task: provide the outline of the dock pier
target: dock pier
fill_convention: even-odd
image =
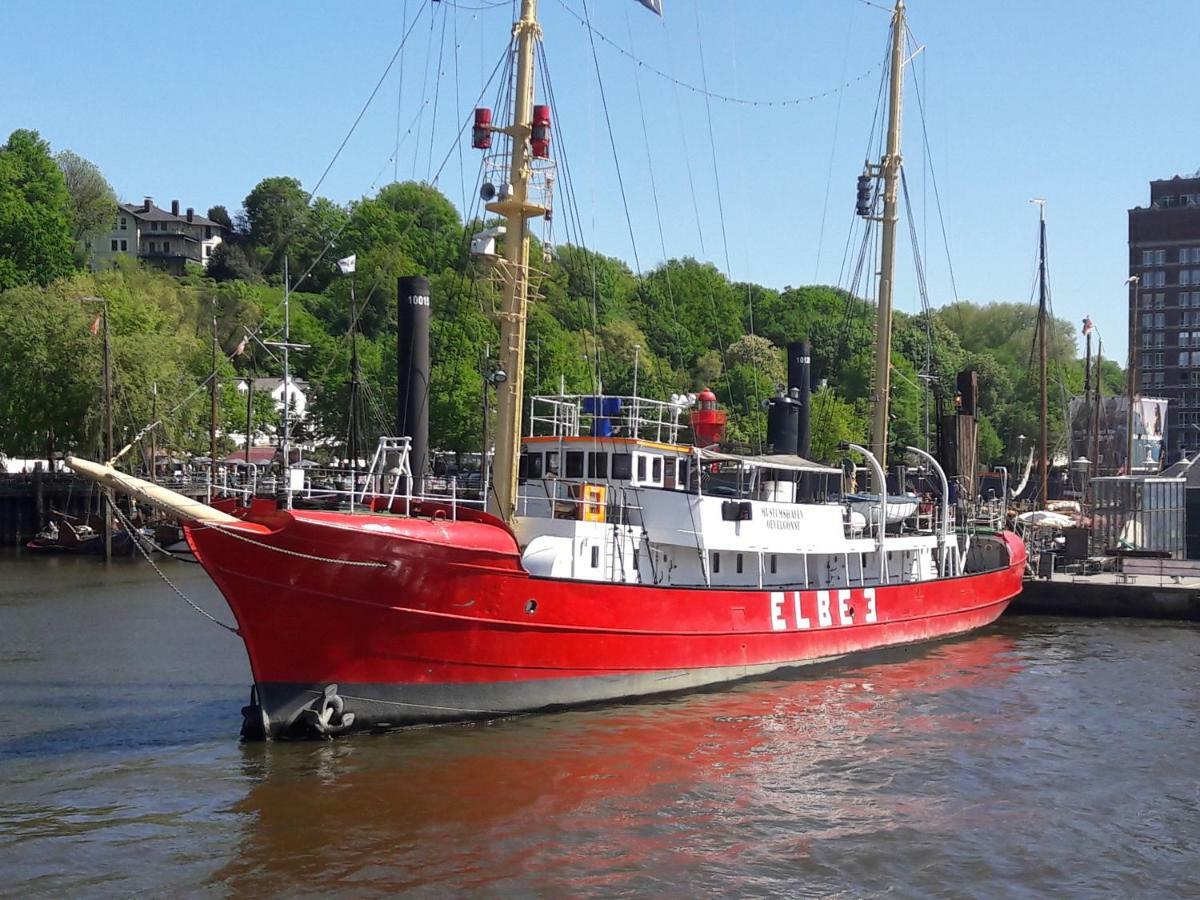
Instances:
[[[1028,578],[1024,583],[1022,591],[1009,606],[1010,611],[1019,614],[1078,616],[1094,618],[1115,617],[1200,621],[1200,577],[1193,575],[1106,573],[1084,575],[1056,572],[1051,578]]]

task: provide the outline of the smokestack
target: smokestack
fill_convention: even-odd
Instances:
[[[149,212],[152,207],[152,199],[149,195],[144,197],[142,212]]]
[[[179,201],[176,199],[171,201],[171,211],[172,215],[177,216],[179,215],[180,206]]]
[[[797,429],[797,442],[795,452],[799,456],[807,458],[811,449],[811,347],[806,339],[787,344],[788,372],[788,385],[790,389],[798,390],[796,397],[800,407]]]
[[[421,478],[429,469],[428,436],[430,357],[429,336],[431,311],[429,281],[424,276],[406,276],[398,279],[397,286],[398,317],[397,322],[397,435],[411,437],[411,469],[415,478]]]
[[[793,396],[785,394],[769,399],[767,406],[767,440],[772,454],[794,455],[798,444],[798,429],[800,408],[797,399]]]

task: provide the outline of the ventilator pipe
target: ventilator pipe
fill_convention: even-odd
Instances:
[[[938,534],[939,566],[939,574],[946,577],[946,558],[948,538],[950,507],[948,484],[948,480],[942,468],[934,456],[919,448],[908,446],[906,449],[915,456],[926,461],[938,475],[941,485],[942,519]]]
[[[880,584],[886,584],[888,580],[884,545],[886,526],[887,501],[886,478],[882,467],[877,458],[864,447],[853,443],[848,443],[849,449],[862,455],[871,467],[876,477],[876,483],[881,486],[879,519],[877,524],[878,530],[878,545],[880,561]]]

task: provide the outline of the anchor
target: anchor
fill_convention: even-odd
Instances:
[[[252,685],[249,704],[241,709],[243,720],[240,734],[242,741],[260,741],[267,740],[270,735],[270,725],[269,718],[262,706],[258,694],[257,684]]]
[[[302,719],[317,735],[329,737],[346,731],[353,725],[356,715],[352,712],[346,712],[344,702],[337,692],[338,684],[329,684],[324,689],[323,694],[302,712]]]

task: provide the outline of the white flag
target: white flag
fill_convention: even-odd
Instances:
[[[356,272],[356,254],[353,254],[336,262],[341,274],[348,274]]]

